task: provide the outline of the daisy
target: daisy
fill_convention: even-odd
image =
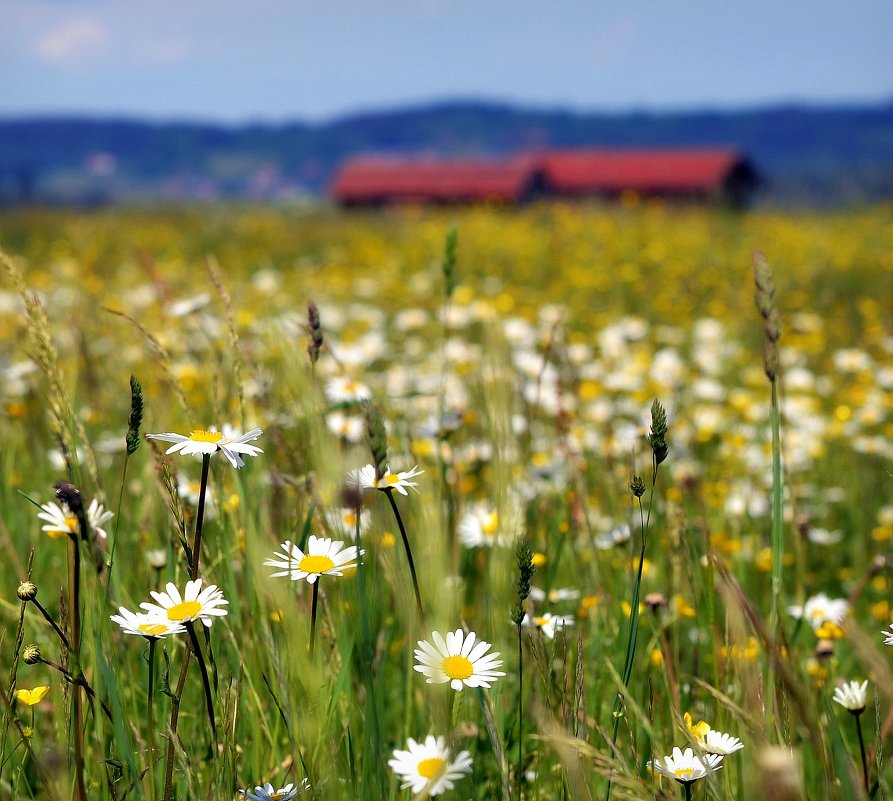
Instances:
[[[395,473],[391,472],[388,465],[385,469],[385,474],[380,480],[376,480],[374,465],[368,464],[361,468],[349,471],[348,482],[356,485],[364,489],[395,490],[404,496],[408,495],[406,488],[416,489],[418,483],[407,480],[425,472],[414,466],[411,470]]]
[[[331,433],[342,438],[351,443],[358,443],[362,441],[366,434],[366,426],[365,419],[359,415],[347,415],[339,411],[336,411],[329,414],[326,418],[326,423],[327,427]]]
[[[41,505],[42,512],[38,514],[38,518],[48,522],[42,528],[50,537],[55,539],[67,534],[76,534],[78,530],[78,522],[77,518],[65,503],[60,504],[54,501]],[[86,514],[88,523],[92,532],[100,539],[107,539],[107,533],[103,526],[114,516],[113,512],[106,510],[95,498],[90,501]]]
[[[148,640],[156,640],[171,634],[178,634],[187,631],[183,625],[156,614],[136,613],[130,611],[123,607],[119,607],[119,615],[110,616],[111,620],[119,625],[125,634],[142,636]]]
[[[16,697],[19,702],[29,706],[35,705],[41,701],[50,690],[50,686],[38,686],[31,689],[20,689],[16,691]]]
[[[274,790],[273,786],[269,783],[266,783],[262,786],[256,786],[253,792],[249,790],[239,790],[241,795],[252,801],[289,801],[305,791],[310,789],[309,781],[305,778],[297,786],[292,783],[286,785],[278,790]]]
[[[885,641],[884,639],[885,644],[889,645],[893,645],[893,626],[890,631],[881,631],[885,636]]]
[[[212,428],[207,430],[201,429],[192,431],[188,437],[175,433],[146,434],[147,438],[174,443],[165,454],[180,453],[187,455],[201,454],[211,456],[219,450],[236,469],[244,466],[242,455],[255,456],[263,451],[259,447],[248,444],[258,438],[263,432],[258,427],[246,433],[241,434],[227,425],[222,432]]]
[[[370,389],[364,384],[343,376],[341,377],[334,377],[327,382],[325,390],[325,394],[328,400],[332,403],[343,403],[356,402],[364,400],[369,400],[373,397]]]
[[[308,540],[306,553],[290,541],[284,542],[281,546],[282,553],[264,561],[264,566],[280,568],[280,572],[272,573],[271,577],[287,576],[294,581],[306,579],[309,584],[314,584],[321,575],[343,576],[343,570],[356,568],[357,550],[355,546],[345,547],[345,543],[327,538],[323,538],[310,535]]]
[[[700,757],[694,755],[693,748],[686,748],[683,753],[678,747],[674,747],[672,755],[662,758],[647,762],[648,766],[660,773],[674,779],[681,784],[687,784],[692,783],[711,772],[721,769],[722,756],[709,754]]]
[[[355,535],[359,519],[359,531],[361,536],[368,531],[372,521],[371,512],[365,509],[359,511],[359,516],[354,508],[344,507],[325,511],[325,519],[329,528],[342,532],[351,538]]]
[[[188,581],[182,596],[174,583],[166,584],[166,592],[150,591],[150,595],[159,603],[153,604],[145,602],[140,604],[141,608],[147,611],[150,615],[159,617],[163,620],[183,624],[198,620],[208,627],[212,625],[214,617],[221,617],[227,615],[227,610],[220,607],[229,603],[223,596],[222,591],[215,585],[210,585],[202,591],[201,587],[203,579],[199,578],[193,581]]]
[[[834,599],[830,598],[823,592],[809,598],[803,606],[790,606],[788,610],[791,615],[796,618],[803,618],[811,625],[814,630],[829,622],[839,626],[841,625],[848,612],[848,601],[842,598]]]
[[[868,683],[867,680],[861,683],[854,681],[846,682],[835,689],[832,699],[850,712],[857,715],[862,713],[866,709],[867,689]]]
[[[445,637],[438,632],[431,633],[435,645],[423,640],[418,641],[418,648],[414,651],[417,662],[414,666],[415,670],[425,675],[429,684],[440,684],[449,682],[453,690],[461,691],[464,686],[489,688],[494,680],[506,674],[495,670],[503,665],[499,652],[487,654],[492,644],[477,639],[473,631],[463,637],[463,630],[459,628],[454,632],[448,632]]]
[[[454,781],[471,772],[472,759],[469,752],[464,750],[452,759],[444,737],[428,735],[422,744],[409,737],[407,743],[408,750],[393,750],[393,756],[387,763],[404,782],[400,789],[410,788],[414,795],[427,791],[428,796],[436,796],[454,788]]]
[[[730,754],[743,748],[744,744],[739,739],[729,734],[711,729],[697,742],[708,754],[722,756]]]
[[[567,626],[573,625],[574,619],[572,615],[554,615],[548,612],[541,616],[535,616],[532,618],[526,614],[522,620],[522,626],[534,627],[540,630],[549,640],[554,639],[556,632]]]
[[[498,543],[507,545],[505,536],[499,534],[499,517],[497,511],[490,505],[482,502],[474,505],[466,511],[459,523],[458,530],[460,541],[465,547],[474,548],[485,546],[491,547]]]

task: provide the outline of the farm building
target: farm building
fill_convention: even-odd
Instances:
[[[615,197],[628,191],[642,195],[716,202],[736,206],[745,205],[760,182],[759,175],[747,159],[733,149],[696,149],[622,150],[600,149],[553,150],[505,159],[463,159],[358,157],[341,166],[332,184],[332,198],[342,206],[381,205],[404,203],[464,203],[483,202],[520,203],[544,196],[571,198],[588,197]]]

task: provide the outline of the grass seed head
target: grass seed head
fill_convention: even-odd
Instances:
[[[320,351],[324,343],[324,338],[318,309],[316,305],[313,301],[308,301],[308,330],[310,338],[307,349],[311,362],[315,364],[319,358]]]
[[[128,430],[126,436],[126,450],[128,455],[132,455],[138,449],[140,438],[140,429],[142,424],[143,414],[143,396],[141,384],[135,376],[131,375],[130,380],[131,401],[128,422]]]

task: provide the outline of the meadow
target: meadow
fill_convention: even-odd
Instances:
[[[882,799],[893,790],[893,612],[891,605],[893,501],[893,229],[889,205],[839,212],[759,210],[743,214],[626,200],[616,207],[536,205],[523,209],[405,210],[380,213],[246,207],[11,210],[0,212],[1,442],[0,799],[37,799],[258,799],[568,799]]]

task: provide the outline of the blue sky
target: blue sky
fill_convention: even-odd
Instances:
[[[731,108],[787,102],[869,102],[893,99],[893,3],[889,0],[772,0],[537,0],[203,0],[0,0],[0,115],[76,112],[237,121],[321,120],[357,111],[460,98],[504,100],[531,106],[594,110]]]

